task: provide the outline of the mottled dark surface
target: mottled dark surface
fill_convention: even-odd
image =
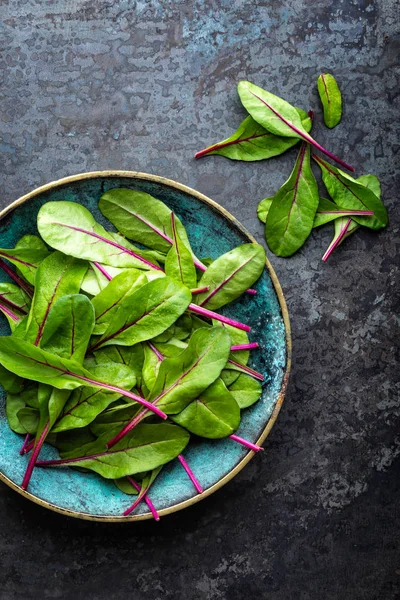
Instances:
[[[262,228],[255,215],[257,201],[272,194],[288,175],[296,151],[269,162],[239,164],[217,157],[193,161],[193,152],[229,134],[244,116],[234,89],[238,79],[248,78],[304,108],[318,109],[314,136],[357,167],[357,174],[372,172],[380,176],[391,225],[379,234],[363,230],[346,241],[324,266],[320,259],[331,237],[330,227],[315,232],[301,252],[287,260],[271,257],[288,300],[293,326],[294,366],[286,402],[262,456],[257,456],[235,480],[209,499],[158,524],[104,525],[67,520],[29,503],[2,484],[0,488],[0,600],[51,598],[84,600],[102,598],[267,600],[394,600],[400,597],[399,503],[400,491],[400,453],[397,348],[398,299],[398,176],[398,83],[396,77],[398,4],[394,0],[245,2],[240,0],[158,2],[59,0],[2,0],[1,5],[1,137],[2,207],[39,184],[77,172],[110,168],[141,170],[174,178],[205,193],[229,209],[262,240]],[[332,132],[322,126],[315,82],[321,70],[335,73],[344,97],[344,119]]]

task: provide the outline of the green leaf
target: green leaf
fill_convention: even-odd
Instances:
[[[142,374],[143,380],[148,389],[150,389],[153,387],[156,380],[159,368],[161,364],[161,360],[157,355],[152,348],[145,343],[144,346],[144,358],[143,369]]]
[[[74,390],[57,418],[57,422],[53,428],[53,432],[59,432],[72,429],[84,427],[89,424],[103,411],[112,403],[121,397],[122,394],[105,392],[99,389],[95,389],[87,387],[81,387]],[[90,372],[94,379],[111,381],[119,387],[130,389],[136,384],[136,378],[134,373],[128,366],[109,362],[111,363],[100,364],[91,367]],[[138,408],[141,405],[136,404]]]
[[[13,249],[0,249],[0,257],[6,259],[17,267],[19,271],[28,282],[33,285],[35,284],[35,279],[37,268],[45,258],[49,256],[49,251],[46,249],[33,249],[25,247],[18,248],[16,247]]]
[[[116,241],[111,233],[106,231],[94,218],[86,208],[74,202],[59,201],[55,202],[49,202],[42,206],[38,214],[37,221],[38,230],[43,239],[52,247],[70,256],[117,267],[132,267],[146,270],[159,267],[146,259],[146,253],[138,250],[131,250],[121,243]]]
[[[323,261],[327,260],[335,248],[343,242],[343,240],[356,231],[360,226],[358,223],[351,218],[347,217],[342,217],[334,220],[334,236],[329,246],[322,259]]]
[[[340,122],[342,114],[342,99],[340,90],[334,77],[330,74],[321,74],[318,78],[317,85],[319,94],[323,108],[324,116],[324,121],[327,127],[332,128],[336,126]]]
[[[256,161],[270,158],[281,154],[289,149],[298,142],[298,138],[284,138],[274,135],[259,124],[249,115],[241,124],[232,136],[197,153],[194,157],[199,158],[206,155],[220,155],[233,160],[252,161]],[[308,133],[311,129],[312,121],[305,111],[296,108],[304,128]]]
[[[127,476],[122,478],[116,479],[115,478],[114,482],[117,488],[124,493],[130,495],[138,495],[138,491],[130,482]]]
[[[374,212],[374,216],[354,216],[353,219],[358,223],[372,229],[379,229],[385,227],[388,222],[388,217],[386,209],[380,200],[371,189],[351,177],[339,169],[336,168],[319,157],[313,155],[314,160],[317,162],[321,169],[323,181],[331,197],[335,203],[343,209],[352,210],[366,210]]]
[[[94,326],[94,309],[89,299],[85,296],[81,294],[64,295],[55,302],[49,313],[48,317],[44,326],[42,337],[40,343],[40,347],[48,351],[61,357],[71,359],[82,365],[88,345]]]
[[[38,269],[35,282],[35,291],[27,323],[26,339],[35,344],[39,344],[42,336],[44,327],[49,316],[50,311],[58,299],[65,295],[78,293],[80,289],[81,283],[87,268],[87,263],[70,257],[65,256],[59,252],[55,252],[42,261]]]
[[[308,144],[303,143],[296,161],[295,166],[289,178],[275,195],[267,215],[265,232],[267,244],[273,253],[285,257],[290,256],[302,246],[312,230],[315,215],[318,205],[319,197],[317,183],[311,169],[310,160],[310,148]]]
[[[367,175],[360,176],[356,181],[370,189],[375,195],[379,200],[381,197],[381,187],[379,179],[375,175],[369,174],[365,174]]]
[[[0,383],[4,390],[12,394],[16,394],[22,391],[23,387],[24,387],[24,383],[23,379],[6,369],[0,364]]]
[[[198,287],[209,286],[209,291],[203,293],[195,296],[196,303],[210,310],[215,310],[238,298],[243,293],[256,282],[262,273],[265,266],[265,251],[261,245],[254,243],[242,245],[222,255],[213,262],[202,275]]]
[[[353,171],[354,169],[325,149],[319,143],[314,140],[304,127],[300,116],[296,109],[286,101],[271,93],[246,81],[241,81],[238,85],[238,91],[242,104],[254,119],[256,121],[266,129],[275,135],[287,137],[296,137],[310,144],[349,170]]]
[[[92,299],[92,303],[95,311],[96,319],[96,324],[93,334],[100,335],[106,331],[109,325],[114,319],[118,311],[123,300],[144,284],[148,282],[139,269],[130,269],[120,273],[108,282],[107,286],[102,289],[99,294]]]
[[[176,280],[181,282],[189,288],[195,288],[197,283],[197,276],[191,253],[182,241],[177,231],[175,215],[171,212],[171,226],[173,238],[173,244],[167,255],[165,263],[165,269],[166,275],[171,277]]]
[[[126,347],[124,346],[107,346],[101,349],[97,350],[94,354],[96,364],[101,365],[107,363],[114,363],[128,366],[131,372],[136,378],[138,387],[141,387],[141,377],[144,359],[144,354],[143,345],[140,343],[133,346]]]
[[[121,301],[120,308],[102,336],[92,345],[91,350],[111,344],[124,345],[132,345],[152,338],[158,335],[170,326],[189,306],[191,299],[191,292],[184,286],[168,277],[164,277],[149,282]]]
[[[177,457],[184,449],[189,441],[189,435],[187,431],[175,425],[164,423],[151,425],[140,424],[113,447],[111,451],[107,451],[105,445],[109,436],[108,432],[96,441],[84,447],[85,456],[60,461],[60,466],[74,466],[91,470],[108,479],[115,479],[140,472],[153,470]],[[52,464],[57,467],[57,460]]]
[[[0,284],[0,302],[6,306],[10,307],[12,311],[23,315],[28,313],[31,304],[31,300],[27,294],[18,286],[12,283],[2,282]]]
[[[259,400],[262,392],[261,383],[249,376],[241,373],[238,378],[229,388],[229,390],[235,399],[241,410],[242,409],[249,407]]]
[[[161,201],[146,193],[124,188],[115,188],[104,193],[99,202],[99,208],[105,217],[109,219],[118,230],[129,239],[166,254],[170,249],[173,243],[171,225],[171,210]],[[185,230],[179,219],[175,216],[177,233],[182,241],[190,250],[190,244]]]
[[[226,437],[233,433],[238,427],[240,423],[240,409],[232,394],[227,389],[221,379],[217,379],[214,383],[205,390],[179,414],[172,417],[173,421],[184,427],[192,433],[201,437],[216,439]]]
[[[7,393],[6,402],[6,415],[10,428],[17,433],[25,434],[29,431],[20,423],[18,416],[19,411],[27,407],[31,408],[37,411],[38,407],[38,388],[37,384],[28,384],[24,389],[20,390],[16,393]]]
[[[90,262],[89,267],[82,281],[81,286],[81,291],[91,296],[95,296],[108,284],[108,280],[103,276],[104,285],[100,284],[96,273],[94,268]]]
[[[227,361],[230,349],[230,335],[224,327],[197,329],[191,337],[187,348],[179,356],[166,359],[161,363],[156,381],[149,395],[148,400],[154,403],[167,414],[177,414],[216,380]]]
[[[257,211],[257,215],[260,221],[264,223],[266,222],[268,212],[272,203],[274,197],[269,197],[264,199],[258,204]]]

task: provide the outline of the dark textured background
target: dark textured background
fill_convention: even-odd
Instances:
[[[289,173],[296,151],[264,163],[234,163],[220,157],[192,160],[193,152],[228,135],[244,117],[234,87],[245,77],[306,109],[316,108],[315,138],[357,167],[357,175],[372,172],[381,177],[384,201],[389,210],[390,226],[378,234],[364,229],[345,242],[325,265],[320,259],[332,236],[330,226],[315,232],[302,250],[288,260],[271,257],[287,298],[293,326],[294,366],[285,404],[261,456],[257,456],[240,475],[219,492],[198,505],[156,523],[102,525],[69,520],[31,504],[0,484],[0,600],[47,598],[83,600],[101,599],[246,600],[394,600],[400,598],[400,457],[397,345],[398,301],[398,210],[396,216],[399,87],[396,77],[398,3],[392,0],[246,2],[241,0],[198,1],[0,0],[1,26],[0,144],[3,206],[38,185],[73,173],[108,168],[140,170],[170,177],[198,189],[226,207],[263,241],[262,228],[256,217],[257,201],[273,194]],[[344,96],[344,121],[332,132],[323,127],[315,81],[322,70],[335,74]]]

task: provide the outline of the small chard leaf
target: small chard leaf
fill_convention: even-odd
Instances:
[[[34,285],[37,268],[45,258],[49,256],[49,251],[46,249],[38,250],[40,249],[33,249],[24,247],[20,248],[11,249],[0,249],[0,257],[7,260],[16,266],[22,275],[30,284]]]
[[[38,345],[42,337],[44,328],[50,312],[56,301],[65,295],[78,293],[87,267],[86,263],[70,257],[65,256],[59,252],[55,252],[42,261],[38,269],[36,278],[35,291],[27,323],[26,340]]]
[[[137,289],[147,282],[145,277],[140,270],[134,269],[130,269],[120,273],[114,277],[100,293],[91,300],[95,311],[96,319],[96,325],[93,333],[96,335],[102,335],[114,319],[117,312],[123,300],[130,295]]]
[[[108,284],[108,280],[103,276],[103,282],[102,280],[103,285],[99,283],[98,277],[95,268],[91,263],[82,281],[81,286],[81,291],[91,296],[95,296]]]
[[[49,462],[46,466],[72,466],[89,469],[108,479],[115,479],[145,471],[150,471],[176,458],[184,449],[189,441],[189,432],[176,425],[163,423],[153,425],[141,424],[132,433],[128,434],[109,451],[106,450],[106,434],[91,444],[84,446],[85,456]],[[39,463],[44,467],[46,463]]]
[[[173,243],[173,237],[171,227],[171,210],[161,201],[146,193],[124,188],[115,188],[103,194],[99,202],[99,208],[105,217],[125,236],[129,239],[142,244],[156,251],[167,254]],[[192,252],[186,231],[179,219],[175,215],[176,229],[183,244]],[[202,263],[193,255],[196,265],[204,269]]]
[[[175,217],[174,213],[171,213],[171,226],[173,238],[173,244],[166,257],[165,266],[166,275],[182,283],[189,288],[195,288],[197,283],[197,278],[196,269],[194,265],[192,256],[189,250],[182,241],[177,231]]]
[[[258,217],[261,222],[265,223],[267,218],[268,212],[272,203],[273,199],[273,197],[270,197],[263,199],[258,205],[257,209],[257,213]]]
[[[284,100],[265,90],[246,81],[240,81],[238,87],[238,91],[242,104],[253,118],[266,129],[275,135],[287,137],[295,137],[307,142],[352,172],[354,169],[325,149],[316,142],[306,130],[303,125],[300,115],[294,107]]]
[[[374,213],[372,211],[368,211],[346,210],[341,208],[333,202],[324,198],[320,198],[318,208],[314,219],[313,228],[315,228],[341,217],[349,217],[353,215],[356,216],[362,216],[368,214],[372,217]]]
[[[53,432],[59,432],[72,429],[85,427],[89,424],[112,403],[120,398],[122,394],[116,393],[107,393],[99,389],[94,389],[86,387],[82,387],[73,391],[57,419]],[[98,364],[91,367],[90,372],[93,378],[97,380],[104,380],[113,381],[114,384],[127,389],[131,389],[136,384],[136,378],[134,373],[128,366],[115,363]],[[136,403],[137,407],[141,406]]]
[[[37,225],[41,236],[49,245],[67,255],[116,267],[132,267],[146,270],[154,268],[159,270],[159,266],[146,259],[146,253],[138,250],[133,251],[121,243],[121,237],[117,242],[111,233],[106,231],[94,218],[86,208],[74,202],[58,201],[56,202],[49,202],[42,206],[37,216]]]
[[[180,425],[192,433],[201,437],[215,439],[226,437],[233,433],[238,427],[240,423],[240,410],[238,405],[232,394],[228,391],[222,380],[218,379],[205,390],[180,413],[172,417],[173,421]]]
[[[12,430],[17,433],[25,434],[29,431],[20,423],[18,416],[19,411],[28,407],[37,411],[38,407],[38,388],[37,384],[28,384],[23,390],[19,390],[17,393],[7,393],[6,402],[6,414],[9,425]]]
[[[142,375],[144,383],[148,389],[152,389],[156,380],[159,368],[162,360],[157,352],[150,346],[144,343],[144,359]]]
[[[361,184],[370,189],[375,195],[379,199],[381,199],[381,187],[379,179],[375,175],[369,174],[365,174],[367,175],[360,176],[356,181]]]
[[[101,365],[107,363],[113,363],[127,366],[136,378],[137,385],[140,387],[141,383],[141,377],[144,359],[144,354],[143,345],[139,343],[133,346],[126,347],[122,346],[107,346],[95,352],[94,355],[96,364]]]
[[[129,480],[127,476],[122,478],[116,479],[115,478],[114,483],[118,489],[124,493],[129,495],[133,495],[137,496],[139,492],[138,491],[132,484]]]
[[[92,345],[91,350],[112,344],[123,345],[132,345],[152,338],[162,332],[175,322],[180,315],[188,308],[191,300],[191,294],[187,287],[167,277],[149,282],[120,302],[120,308],[102,336]]]
[[[319,197],[317,183],[311,169],[310,160],[310,148],[308,144],[303,143],[300,150],[295,166],[289,178],[275,195],[267,215],[265,232],[267,243],[272,252],[280,256],[286,257],[291,255],[301,247],[311,232],[313,227],[314,218],[318,205]]]
[[[239,377],[241,373],[237,370],[229,369],[224,368],[226,369],[223,369],[220,375],[221,380],[223,381],[226,387],[230,387]]]
[[[336,247],[342,243],[344,239],[356,231],[360,226],[359,224],[355,222],[352,218],[346,217],[342,217],[335,220],[334,225],[334,235],[333,239],[323,257],[322,260],[325,261],[327,260]]]
[[[87,348],[94,326],[94,309],[89,299],[85,296],[81,294],[64,295],[58,300],[54,304],[50,311],[43,329],[42,337],[40,343],[40,347],[45,350],[61,357],[71,359],[82,365]]]
[[[20,288],[16,285],[11,283],[1,282],[0,285],[0,303],[5,306],[9,308],[16,313],[22,315],[26,315],[29,311],[31,300],[29,296]]]
[[[155,383],[149,395],[149,400],[162,408],[166,414],[177,414],[216,380],[228,359],[230,347],[230,335],[224,327],[197,329],[191,337],[187,348],[176,357],[166,359],[161,363]]]
[[[12,394],[17,394],[21,392],[24,387],[24,383],[23,379],[19,377],[10,371],[6,369],[0,364],[0,383],[4,390]]]
[[[330,74],[321,74],[318,78],[317,85],[319,94],[323,108],[324,117],[324,121],[327,127],[332,128],[336,126],[340,122],[342,114],[342,99],[340,89],[334,77]]]
[[[249,115],[241,124],[232,136],[197,153],[194,158],[199,158],[206,155],[220,155],[233,160],[252,161],[256,161],[270,158],[281,154],[291,148],[299,141],[298,137],[290,138],[285,138],[273,134],[258,123]],[[304,128],[308,133],[311,129],[312,121],[305,111],[296,108]]]
[[[252,405],[259,400],[262,392],[261,383],[245,374],[240,374],[236,381],[229,386],[229,390],[235,399],[240,409],[244,409]]]
[[[256,282],[262,273],[265,266],[265,252],[262,246],[254,243],[242,245],[217,258],[208,268],[202,276],[199,283],[199,287],[209,286],[209,290],[201,294],[195,296],[195,302],[201,306],[210,310],[215,310],[238,298],[241,295]]]
[[[314,154],[313,157],[321,169],[323,181],[333,201],[340,207],[347,210],[365,210],[374,212],[374,216],[354,216],[353,219],[359,224],[372,229],[379,229],[385,227],[388,222],[388,217],[386,209],[384,205],[372,190],[335,167]]]

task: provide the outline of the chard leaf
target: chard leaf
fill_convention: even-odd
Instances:
[[[248,116],[241,124],[232,136],[201,151],[195,154],[195,158],[199,158],[206,155],[220,155],[233,160],[252,161],[267,159],[281,154],[291,148],[299,141],[298,137],[286,138],[272,134],[253,119],[252,116]],[[312,121],[305,111],[296,108],[304,128],[308,133],[311,129]]]
[[[158,335],[170,326],[189,306],[191,299],[191,293],[186,287],[168,277],[164,277],[149,282],[121,301],[119,309],[103,334],[91,347],[91,351],[110,344],[125,345],[132,345],[152,338]]]
[[[44,259],[49,256],[49,251],[46,249],[33,249],[25,247],[19,248],[15,247],[14,249],[0,249],[0,257],[6,259],[17,267],[19,271],[28,282],[33,285],[35,284],[35,279],[37,268]]]
[[[152,344],[148,346],[147,342],[144,346],[144,359],[142,375],[144,383],[148,389],[152,389],[156,380],[159,368],[162,360],[157,352],[157,350]]]
[[[236,381],[229,386],[229,390],[235,399],[240,409],[246,408],[252,405],[259,400],[262,392],[261,383],[249,376],[244,374],[240,374]]]
[[[166,275],[171,277],[176,280],[181,282],[189,288],[195,288],[197,283],[197,278],[196,269],[194,265],[192,256],[189,250],[182,241],[177,231],[174,213],[171,213],[171,226],[173,238],[173,244],[167,255],[165,263],[165,269]]]
[[[53,428],[53,432],[59,432],[72,429],[84,427],[89,424],[114,401],[122,396],[118,393],[110,393],[97,389],[86,387],[80,387],[73,391],[63,408]],[[131,369],[125,365],[114,363],[105,363],[91,367],[90,373],[96,379],[112,381],[119,387],[130,389],[135,385],[136,381],[135,375]],[[141,407],[136,402],[136,407]]]
[[[147,260],[146,253],[138,250],[133,251],[120,242],[115,240],[112,234],[108,232],[98,223],[86,208],[74,202],[58,201],[49,202],[42,206],[38,214],[37,221],[38,230],[43,239],[52,247],[70,256],[117,267],[132,267],[146,270],[155,268],[160,269],[157,265]]]
[[[96,325],[93,333],[96,335],[102,335],[107,329],[109,325],[114,319],[117,312],[123,300],[144,284],[148,282],[140,270],[136,269],[130,269],[120,273],[116,276],[101,290],[99,294],[92,299],[92,303],[95,311],[96,319]]]
[[[379,229],[385,227],[388,222],[388,217],[386,209],[380,199],[375,195],[374,191],[322,159],[313,155],[314,160],[317,162],[321,169],[323,181],[333,201],[340,207],[347,210],[366,210],[374,212],[374,216],[354,216],[353,219],[358,223],[372,229]]]
[[[38,345],[42,337],[44,328],[50,312],[56,301],[64,295],[78,293],[87,267],[86,263],[70,257],[65,256],[59,252],[54,252],[41,262],[37,272],[35,287],[35,291],[27,323],[26,340]]]
[[[176,414],[182,411],[190,402],[196,398],[212,383],[216,380],[227,361],[230,349],[230,337],[228,331],[222,327],[197,329],[191,337],[187,348],[176,357],[166,359],[161,363],[155,383],[149,395],[148,399],[160,407],[167,414]]]
[[[329,246],[322,259],[323,261],[327,260],[336,247],[342,243],[344,239],[356,231],[360,226],[358,223],[351,218],[347,217],[342,217],[334,220],[334,236]]]
[[[25,434],[29,431],[20,423],[18,416],[19,411],[28,407],[37,411],[38,407],[38,388],[37,384],[31,384],[26,386],[23,390],[18,391],[18,393],[7,393],[6,404],[6,414],[9,425],[12,430],[17,433]]]
[[[131,483],[128,478],[129,477],[122,477],[124,478],[115,479],[114,482],[117,488],[124,493],[129,495],[133,495],[137,496],[139,492],[136,489]]]
[[[260,221],[264,223],[266,222],[267,216],[274,197],[269,197],[262,200],[261,201],[258,205],[257,210],[257,215]]]
[[[39,410],[31,407],[26,406],[18,411],[17,416],[19,422],[22,428],[28,433],[35,435],[37,431],[39,424],[40,415]]]
[[[242,104],[253,118],[257,122],[266,129],[275,135],[287,137],[296,137],[310,144],[352,172],[354,169],[325,149],[313,139],[304,127],[300,116],[296,109],[286,101],[271,93],[246,81],[241,81],[238,85],[238,91]]]
[[[5,282],[0,282],[0,303],[8,307],[17,314],[26,315],[29,311],[31,303],[31,299],[29,297],[21,288],[14,284]]]
[[[381,199],[381,187],[379,179],[375,175],[369,174],[365,174],[367,175],[360,176],[356,181],[370,189],[375,195],[378,199]]]
[[[64,295],[56,301],[50,311],[44,326],[40,346],[45,350],[61,357],[71,359],[82,365],[88,345],[94,326],[94,309],[89,299],[85,296],[81,294]]]
[[[97,274],[94,266],[90,263],[89,267],[82,281],[81,286],[81,291],[91,296],[95,296],[108,284],[108,280],[103,276],[104,285],[100,285]]]
[[[10,371],[5,368],[0,364],[0,383],[4,390],[12,394],[17,394],[22,391],[24,387],[24,383],[23,379],[19,377]]]
[[[124,188],[115,188],[104,193],[99,202],[99,208],[105,217],[127,238],[165,254],[169,251],[173,243],[171,225],[171,217],[172,211],[161,201],[146,193]],[[190,244],[185,230],[179,219],[175,216],[176,228],[180,238],[189,249]]]
[[[89,469],[108,479],[115,479],[145,471],[150,471],[172,460],[182,452],[189,441],[189,435],[187,431],[178,426],[165,423],[152,425],[142,424],[116,444],[111,451],[107,451],[105,446],[107,433],[93,443],[84,446],[84,455],[79,457],[39,463],[43,466],[72,466]]]
[[[196,303],[210,310],[215,310],[236,299],[257,281],[261,274],[265,266],[265,252],[262,246],[254,243],[242,245],[222,255],[213,262],[203,274],[199,282],[199,287],[209,286],[209,291],[203,293],[195,296]]]
[[[320,198],[318,208],[314,220],[313,228],[315,228],[325,224],[340,217],[344,217],[368,215],[373,216],[374,212],[370,211],[348,210],[341,208],[333,202],[324,198]]]
[[[302,246],[312,230],[315,215],[318,205],[319,197],[317,183],[311,169],[310,160],[310,145],[303,143],[297,158],[295,166],[289,178],[275,195],[267,215],[265,232],[267,244],[273,253],[285,257],[290,256]]]
[[[233,433],[238,427],[240,423],[240,410],[238,405],[232,394],[228,391],[221,379],[218,379],[205,390],[179,414],[172,417],[173,421],[185,428],[192,433],[201,437],[215,439],[226,437]]]
[[[107,346],[94,352],[95,362],[98,366],[107,363],[113,363],[127,366],[136,378],[137,385],[141,387],[141,377],[144,359],[144,354],[143,345],[139,343],[133,346],[126,347],[124,346]]]
[[[332,128],[336,126],[340,122],[342,114],[342,99],[340,89],[334,77],[330,74],[321,74],[318,78],[317,85],[319,94],[323,108],[324,116],[324,121],[327,127]]]

